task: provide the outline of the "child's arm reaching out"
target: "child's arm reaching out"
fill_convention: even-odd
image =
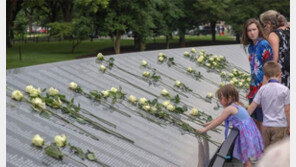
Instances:
[[[247,111],[248,111],[249,115],[251,115],[254,111],[258,105],[258,104],[253,101],[249,107]]]
[[[213,129],[221,124],[222,124],[222,122],[228,118],[228,116],[235,113],[235,110],[236,108],[232,106],[230,106],[226,108],[225,109],[221,115],[215,119],[210,122],[209,125],[206,126],[206,127],[199,129],[197,129],[197,133],[203,133],[209,130]]]

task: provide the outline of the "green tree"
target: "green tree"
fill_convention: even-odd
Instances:
[[[178,26],[177,26],[176,22],[179,18],[184,16],[184,13],[180,7],[182,4],[182,0],[173,0],[169,1],[164,0],[160,1],[157,1],[156,5],[156,9],[157,11],[155,14],[155,25],[157,25],[156,32],[156,34],[164,35],[166,38],[166,48],[169,48],[169,41],[172,36],[172,32],[176,30],[177,30]]]
[[[194,5],[194,6],[198,11],[197,15],[199,16],[204,23],[210,23],[211,30],[212,36],[212,41],[215,42],[215,36],[216,32],[215,30],[217,21],[222,21],[226,20],[229,15],[228,8],[231,2],[231,0],[197,0],[197,1]]]
[[[12,28],[14,25],[14,21],[18,13],[21,9],[21,6],[23,2],[23,0],[6,0],[6,47],[12,47],[11,41],[13,38],[13,32]]]

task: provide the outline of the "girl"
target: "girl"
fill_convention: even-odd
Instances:
[[[290,28],[288,27],[286,18],[282,15],[276,11],[272,10],[270,10],[265,12],[260,15],[260,20],[263,24],[267,34],[268,34],[268,40],[271,45],[274,54],[273,59],[274,61],[279,63],[281,66],[282,73],[282,77],[281,82],[290,89]]]
[[[264,35],[263,30],[260,24],[256,19],[252,18],[246,21],[244,25],[242,37],[242,42],[245,48],[248,46],[249,59],[251,72],[251,78],[250,89],[248,93],[247,92],[247,97],[249,100],[250,105],[255,95],[263,83],[264,74],[263,73],[263,68],[265,63],[273,59],[273,54],[272,49],[269,43],[265,40],[265,36]],[[261,132],[262,127],[263,115],[262,108],[258,106],[253,113],[252,116],[254,118],[258,128]]]
[[[221,103],[225,108],[222,114],[217,118],[209,122],[204,124],[205,127],[197,130],[197,133],[203,133],[216,127],[221,124],[225,120],[225,140],[227,137],[229,126],[230,124],[235,128],[237,128],[240,132],[235,142],[233,153],[233,156],[243,162],[244,167],[251,167],[252,165],[250,158],[254,157],[258,159],[262,153],[264,148],[261,135],[255,124],[253,120],[249,115],[245,108],[240,105],[238,92],[234,86],[230,84],[222,87],[217,91],[217,95]]]

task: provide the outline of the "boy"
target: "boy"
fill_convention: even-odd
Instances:
[[[274,143],[281,140],[286,136],[286,132],[290,133],[290,96],[289,89],[285,86],[280,83],[282,73],[279,64],[273,61],[268,61],[264,66],[264,79],[269,82],[262,86],[257,93],[253,101],[248,109],[250,116],[254,111],[258,104],[262,104],[263,116],[263,121],[262,136],[265,148]]]

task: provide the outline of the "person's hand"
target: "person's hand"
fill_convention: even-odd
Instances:
[[[287,129],[287,134],[290,135],[290,126],[288,126]]]
[[[196,132],[198,133],[202,133],[206,132],[206,128],[200,128],[202,129],[197,129]]]
[[[209,122],[205,123],[201,126],[207,126],[211,123]]]

